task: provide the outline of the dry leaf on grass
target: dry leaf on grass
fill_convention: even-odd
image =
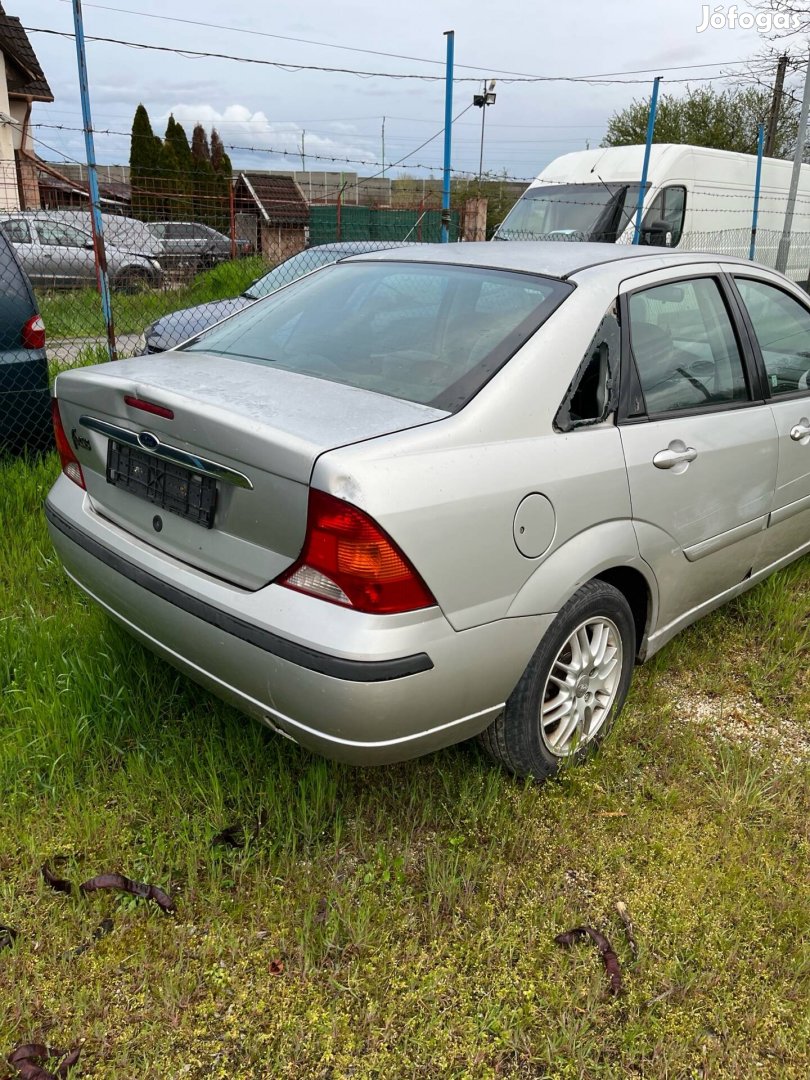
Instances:
[[[48,1047],[43,1044],[32,1043],[19,1045],[8,1057],[8,1062],[17,1072],[21,1080],[63,1080],[67,1077],[69,1069],[77,1063],[82,1049],[77,1047],[66,1053]],[[55,1071],[49,1071],[42,1063],[54,1059],[61,1059]]]

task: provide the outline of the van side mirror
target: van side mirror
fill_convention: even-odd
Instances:
[[[671,246],[672,236],[672,228],[668,222],[661,220],[657,220],[644,227],[642,231],[644,243],[655,246]]]

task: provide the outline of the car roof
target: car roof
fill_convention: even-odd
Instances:
[[[350,253],[364,254],[365,253],[420,245],[410,245],[407,241],[393,240],[389,241],[379,240],[345,240],[315,246],[303,250],[334,251],[346,251]]]
[[[388,257],[408,261],[472,266],[540,274],[565,280],[591,267],[631,260],[646,261],[647,265],[636,272],[698,262],[736,262],[750,266],[749,261],[712,253],[675,252],[671,248],[562,241],[488,241],[463,243],[407,245],[407,250],[392,254],[388,251],[361,253],[352,257],[352,261],[384,260]]]

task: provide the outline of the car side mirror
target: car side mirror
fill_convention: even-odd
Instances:
[[[93,240],[87,240],[83,246],[85,250],[93,251],[95,246]]]

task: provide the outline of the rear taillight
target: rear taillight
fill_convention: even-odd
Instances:
[[[396,545],[370,517],[352,505],[317,490],[310,490],[307,529],[303,550],[298,560],[279,580],[280,585],[363,612],[375,614],[401,613],[435,605],[436,601],[419,575]]]
[[[43,349],[45,346],[45,325],[41,316],[37,314],[29,319],[22,327],[21,337],[23,347],[29,349]]]
[[[53,398],[51,402],[52,416],[56,447],[60,458],[63,473],[71,480],[83,489],[86,487],[80,463],[76,457],[65,432],[62,422],[57,399]]]

